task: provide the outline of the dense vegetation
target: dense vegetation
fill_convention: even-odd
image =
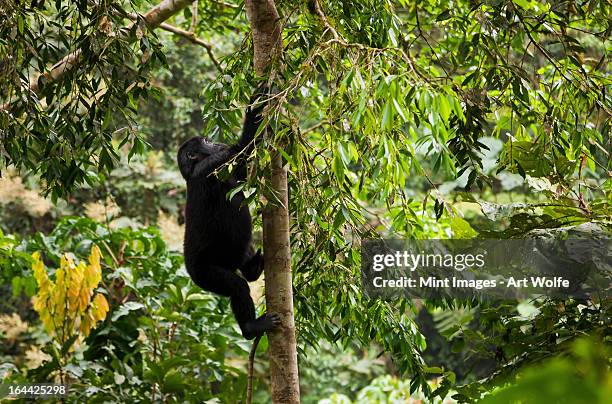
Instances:
[[[283,26],[284,56],[270,70],[275,93],[265,114],[275,133],[252,156],[248,183],[241,185],[253,213],[259,211],[268,193],[263,180],[272,150],[279,144],[289,172],[292,260],[302,402],[396,402],[410,397],[441,401],[530,402],[605,402],[611,391],[610,354],[612,306],[609,299],[583,301],[546,299],[489,302],[400,300],[389,302],[365,298],[360,285],[360,241],[365,238],[519,238],[537,234],[553,237],[579,228],[609,237],[612,227],[612,140],[609,133],[612,125],[612,6],[609,1],[381,1],[277,2]],[[126,0],[21,2],[10,0],[0,5],[0,140],[0,380],[4,383],[66,381],[72,383],[68,402],[172,402],[241,402],[245,394],[249,344],[241,339],[227,300],[202,292],[189,280],[180,255],[184,185],[174,161],[178,144],[189,136],[204,135],[219,141],[234,141],[247,100],[260,81],[253,72],[251,39],[242,1],[197,0],[155,30],[135,13],[144,14],[156,4]],[[58,285],[58,273],[71,273],[67,257],[96,268],[87,258],[99,247],[101,278],[84,269],[83,281],[110,306],[104,315],[101,300],[68,305],[69,313],[37,311],[31,300],[45,294],[32,253],[39,252],[50,279]],[[258,349],[254,403],[269,401],[265,337]],[[50,315],[65,322],[68,337],[40,321]],[[60,75],[51,66],[71,53],[77,62]],[[95,328],[75,326],[92,309]],[[256,218],[256,242],[261,243],[261,220]]]

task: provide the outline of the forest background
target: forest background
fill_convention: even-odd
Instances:
[[[264,114],[274,133],[252,156],[248,182],[242,185],[252,212],[259,212],[268,194],[263,179],[275,149],[288,169],[290,232],[301,401],[306,403],[389,402],[411,398],[433,402],[522,400],[526,402],[605,402],[612,392],[609,362],[611,305],[609,299],[483,302],[399,300],[388,302],[365,298],[360,285],[360,239],[384,237],[427,239],[439,238],[610,237],[612,73],[612,6],[609,1],[364,1],[277,1],[284,50],[267,71],[276,92]],[[224,143],[236,140],[248,99],[261,82],[254,72],[251,28],[242,1],[34,1],[30,3],[8,0],[0,4],[0,171],[0,379],[4,383],[70,381],[69,402],[239,402],[245,398],[249,344],[241,338],[226,300],[201,291],[192,284],[182,265],[181,245],[185,189],[174,159],[179,142],[199,134]],[[270,401],[266,338],[261,340],[255,365],[254,402]],[[73,287],[77,281],[86,304],[56,291]],[[256,243],[261,244],[261,217],[256,214]],[[258,302],[263,303],[262,281],[253,291]],[[52,296],[47,308],[34,304]],[[82,278],[61,275],[82,271]]]

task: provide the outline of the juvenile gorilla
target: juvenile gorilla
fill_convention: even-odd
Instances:
[[[228,200],[227,195],[229,191],[236,187],[239,181],[245,181],[247,172],[246,159],[253,149],[254,137],[262,121],[261,112],[264,106],[260,105],[254,108],[249,107],[246,112],[242,135],[238,142],[231,146],[210,142],[200,137],[191,138],[180,147],[177,158],[180,171],[187,183],[187,200],[185,214],[184,256],[186,269],[195,283],[203,289],[217,294],[230,297],[232,310],[245,338],[252,339],[275,327],[280,324],[280,317],[276,314],[267,313],[256,319],[254,306],[247,281],[257,281],[263,270],[263,258],[260,251],[255,252],[252,246],[252,220],[247,206],[243,205],[244,196],[241,191]],[[230,177],[222,181],[212,173],[235,157],[236,165]],[[240,270],[242,276],[237,274],[235,270]]]

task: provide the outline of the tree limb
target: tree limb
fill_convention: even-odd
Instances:
[[[192,11],[194,18],[192,19],[190,31],[187,31],[173,25],[163,22],[158,26],[163,30],[170,32],[185,38],[195,44],[205,48],[211,60],[219,71],[222,73],[223,69],[212,51],[212,45],[197,37],[194,32],[195,23],[197,16],[197,2],[193,2],[193,9],[196,11]],[[138,15],[135,13],[129,13],[124,16],[134,21],[138,20]]]
[[[344,41],[343,37],[342,39],[336,30],[329,22],[326,16],[322,10],[322,9],[318,0],[313,0],[314,11],[321,20],[326,28],[326,29],[330,31],[335,39],[340,42],[346,43],[346,41]]]
[[[212,45],[195,36],[194,32],[190,32],[177,27],[166,23],[161,23],[159,28],[183,37],[195,44],[196,44],[205,48],[211,60],[219,71],[223,73],[223,69],[220,63],[215,56],[212,50]]]
[[[196,23],[197,25],[198,15],[198,3],[199,2],[195,1],[192,6],[192,18],[190,27],[190,31],[193,32],[195,31]]]
[[[42,89],[39,84],[46,84],[61,79],[77,65],[78,65],[81,54],[80,48],[67,55],[53,66],[50,71],[41,74],[30,80],[29,85],[29,91],[38,94]],[[194,1],[195,0],[163,0],[162,2],[142,16],[149,28],[153,29],[158,27],[166,20]],[[8,102],[0,107],[0,110],[8,110],[12,102]],[[129,31],[136,23],[134,23],[125,31]]]

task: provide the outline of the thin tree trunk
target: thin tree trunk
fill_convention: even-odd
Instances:
[[[275,152],[272,157],[270,168],[271,174],[266,180],[277,195],[278,201],[269,201],[263,212],[265,264],[265,288],[267,311],[278,313],[282,316],[282,327],[275,331],[268,334],[270,350],[269,354],[270,364],[270,373],[272,385],[272,403],[300,403],[297,357],[292,287],[291,258],[289,235],[289,227],[287,181],[287,173],[279,153]]]
[[[266,303],[268,311],[278,313],[282,318],[282,326],[268,334],[270,348],[269,353],[273,403],[300,403],[296,343],[293,304],[289,223],[287,173],[280,153],[273,151],[271,158],[271,162],[266,183],[276,196],[269,199],[263,211],[263,237],[265,257],[264,263]],[[253,36],[254,52],[254,67],[257,75],[262,76],[268,73],[271,61],[277,60],[282,50],[280,20],[273,0],[246,0],[245,5]]]

